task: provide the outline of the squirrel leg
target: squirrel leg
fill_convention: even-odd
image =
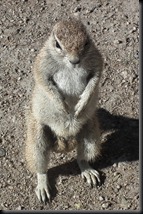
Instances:
[[[100,136],[97,118],[94,119],[96,120],[89,120],[86,125],[84,125],[78,136],[77,142],[78,140],[77,153],[77,160],[81,173],[82,178],[86,179],[87,183],[91,185],[91,186],[95,186],[97,183],[100,184],[100,177],[99,172],[91,167],[88,162],[90,161],[94,161],[100,154]]]
[[[41,202],[46,202],[48,198],[50,201],[49,184],[47,174],[47,167],[49,158],[50,148],[50,137],[47,130],[45,130],[45,127],[37,121],[36,120],[33,116],[30,116],[28,122],[27,138],[26,145],[26,151],[25,151],[27,163],[29,167],[30,170],[35,172],[37,175],[37,186],[35,191],[38,198]]]

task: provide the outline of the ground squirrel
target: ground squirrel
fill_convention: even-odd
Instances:
[[[100,134],[96,112],[96,107],[98,99],[98,86],[102,71],[103,63],[102,56],[95,46],[85,27],[81,21],[72,18],[64,21],[59,21],[54,27],[48,39],[39,53],[33,67],[33,72],[35,83],[34,89],[32,95],[30,111],[27,120],[27,134],[25,154],[28,166],[30,170],[36,172],[38,183],[35,191],[40,201],[44,202],[48,199],[50,199],[49,187],[49,183],[47,175],[47,167],[51,151],[69,151],[76,146],[77,150],[77,161],[80,168],[82,177],[86,179],[89,184],[96,185],[96,178],[100,183],[100,177],[98,172],[94,169],[92,169],[88,162],[95,159],[100,153]]]

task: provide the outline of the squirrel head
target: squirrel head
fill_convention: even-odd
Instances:
[[[87,32],[85,27],[81,21],[77,20],[72,18],[73,19],[62,21],[57,22],[53,28],[50,38],[50,50],[52,50],[52,54],[60,58],[60,60],[64,59],[67,62],[73,64],[71,65],[79,64],[82,59],[83,55],[86,54],[87,49],[88,49],[90,44],[90,40]]]

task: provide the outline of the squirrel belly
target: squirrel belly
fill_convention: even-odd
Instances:
[[[65,114],[59,110],[57,108],[51,101],[50,98],[45,97],[42,90],[40,94],[40,89],[39,89],[36,87],[34,91],[33,101],[32,110],[33,113],[35,118],[43,124],[49,126],[51,129],[57,136],[61,136],[62,137],[67,138],[71,136],[75,136],[79,131],[85,121],[85,118],[82,118],[76,119],[73,113]],[[35,92],[38,90],[38,93]]]

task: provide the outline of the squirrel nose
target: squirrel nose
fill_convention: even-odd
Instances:
[[[70,57],[69,61],[70,61],[71,64],[79,64],[80,62],[80,61],[79,57]]]
[[[79,64],[80,62],[80,60],[78,59],[74,60],[70,60],[70,63],[75,64]]]

